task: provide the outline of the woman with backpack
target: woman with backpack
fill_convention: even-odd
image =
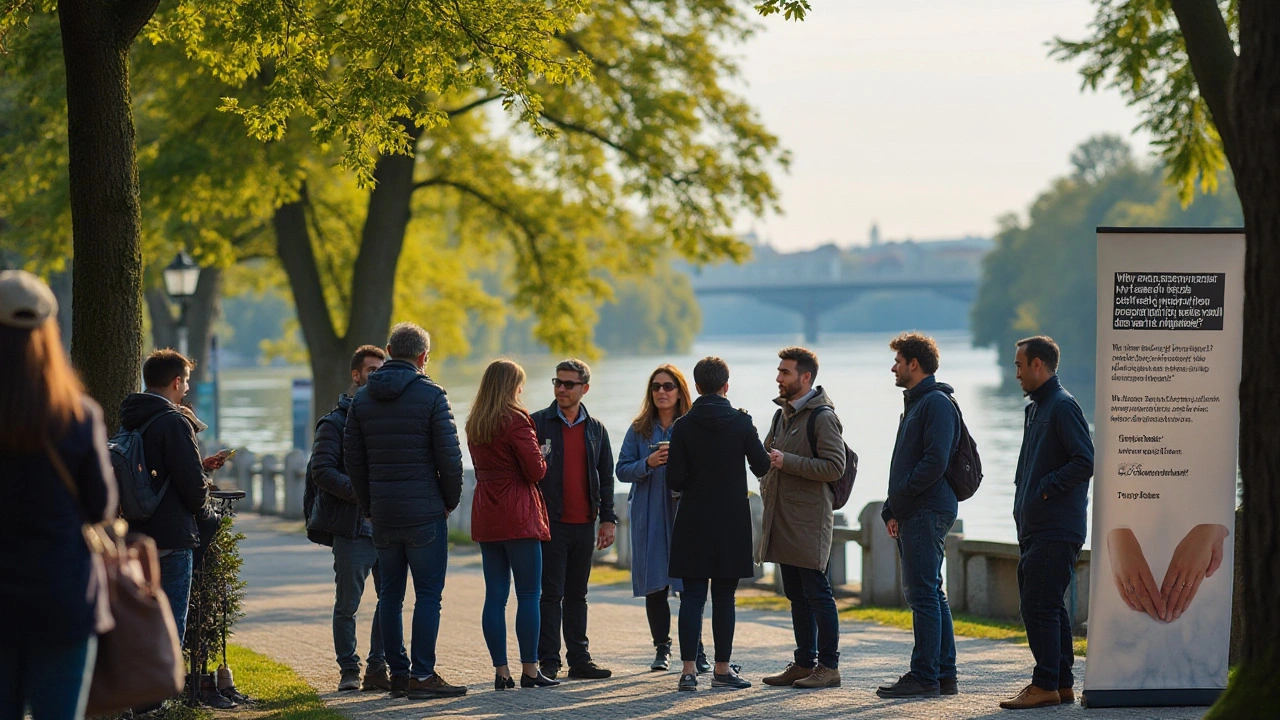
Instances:
[[[544,454],[538,443],[534,424],[520,400],[526,376],[521,366],[509,360],[496,360],[486,368],[465,425],[468,447],[475,468],[476,484],[472,507],[471,538],[480,545],[486,593],[482,614],[482,629],[495,669],[495,691],[515,688],[507,661],[505,611],[511,583],[514,578],[517,600],[516,631],[522,667],[521,688],[551,687],[560,683],[543,675],[537,661],[542,571],[542,543],[551,539],[547,511],[538,485],[547,471]]]
[[[20,271],[0,272],[0,401],[0,476],[5,499],[0,505],[0,564],[0,645],[0,716],[18,718],[28,709],[35,720],[77,720],[83,717],[96,654],[97,635],[112,628],[101,565],[93,562],[81,528],[85,522],[100,522],[116,515],[116,487],[107,452],[107,438],[100,407],[87,396],[67,360],[56,321],[57,303],[52,291],[34,275]]]

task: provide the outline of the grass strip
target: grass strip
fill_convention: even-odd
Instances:
[[[320,699],[316,691],[288,666],[241,646],[228,645],[228,661],[234,671],[237,688],[258,702],[251,710],[255,720],[345,720],[343,715],[327,707]]]

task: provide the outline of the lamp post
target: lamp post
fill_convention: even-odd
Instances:
[[[201,269],[185,251],[179,251],[172,262],[163,271],[164,280],[168,296],[179,303],[180,311],[177,327],[178,352],[186,356],[188,351],[187,307],[189,300],[195,293]]]

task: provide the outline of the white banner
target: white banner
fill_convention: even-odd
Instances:
[[[1245,240],[1242,230],[1148,230],[1098,229],[1095,467],[1085,704],[1092,708],[1122,705],[1210,705],[1226,686],[1230,637],[1244,283]]]

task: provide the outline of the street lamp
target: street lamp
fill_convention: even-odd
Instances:
[[[178,351],[185,356],[188,352],[187,321],[186,317],[188,301],[195,293],[201,269],[185,251],[179,251],[172,262],[162,271],[168,296],[179,303],[180,313],[177,325]]]

